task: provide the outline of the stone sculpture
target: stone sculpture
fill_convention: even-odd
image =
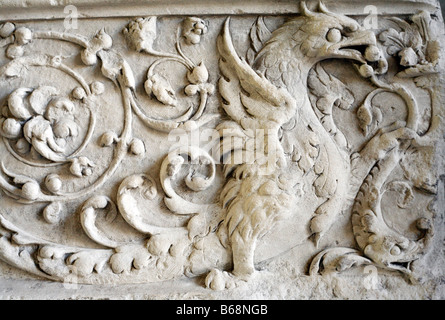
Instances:
[[[313,252],[305,273],[313,277],[342,272],[361,265],[371,265],[406,276],[409,281],[416,282],[423,276],[416,266],[431,249],[436,215],[428,205],[438,192],[443,131],[441,52],[442,26],[436,15],[423,10],[406,17],[387,17],[379,30],[367,29],[355,18],[331,12],[324,3],[300,2],[300,13],[267,24],[267,17],[258,16],[244,33],[247,45],[232,35],[235,17],[221,16],[216,18],[188,16],[177,20],[173,43],[163,41],[165,16],[136,17],[125,23],[116,34],[103,27],[91,37],[76,33],[42,29],[13,21],[0,23],[0,105],[1,165],[0,258],[12,266],[54,281],[68,281],[73,274],[78,283],[142,283],[201,276],[207,288],[226,291],[251,280],[256,273],[256,265],[305,242],[312,242]],[[397,225],[396,210],[409,212],[409,231]],[[332,66],[354,76],[361,88],[358,92],[340,73],[332,74]],[[348,233],[333,231],[335,224],[346,216],[350,224]],[[336,245],[327,239],[348,237],[350,246]]]

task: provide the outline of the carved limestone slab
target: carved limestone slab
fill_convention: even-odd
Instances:
[[[78,0],[67,6],[51,1],[31,1],[26,8],[19,0],[0,3],[0,223],[0,281],[6,289],[0,290],[3,299],[24,295],[19,282],[61,283],[53,297],[66,297],[66,284],[84,286],[92,297],[98,288],[151,285],[150,297],[258,298],[444,298],[444,189],[439,176],[443,174],[444,97],[443,48],[444,24],[437,1],[395,1],[373,5],[360,1],[244,1],[229,5],[217,1],[165,2],[114,0],[94,3]],[[124,289],[118,289],[112,297],[126,294]]]

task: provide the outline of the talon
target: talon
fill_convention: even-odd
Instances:
[[[310,229],[313,234],[320,234],[324,233],[327,229],[329,229],[332,224],[332,216],[329,215],[325,210],[325,208],[321,207],[317,211],[316,213],[317,215],[313,217],[310,223]],[[321,238],[321,234],[319,237]]]
[[[317,249],[319,247],[319,243],[322,237],[322,234],[320,233],[315,233],[313,234],[314,238],[314,244]]]
[[[212,269],[206,277],[205,282],[206,287],[213,290],[221,291],[227,289],[232,289],[238,286],[242,282],[247,281],[250,276],[246,277],[241,276],[239,277],[231,273],[217,269]]]
[[[227,282],[229,279],[229,274],[226,272],[216,269],[212,269],[206,277],[205,282],[206,287],[211,289],[214,290],[221,291],[227,288]]]
[[[314,238],[314,246],[318,248],[320,240],[321,240],[325,226],[324,215],[318,215],[311,220],[310,229]]]
[[[324,228],[324,226],[323,215],[319,215],[312,218],[310,225],[310,229],[312,232],[313,233],[320,233]]]

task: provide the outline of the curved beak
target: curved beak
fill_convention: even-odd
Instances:
[[[375,34],[371,31],[367,30],[359,30],[352,33],[343,40],[336,44],[332,45],[329,49],[334,58],[345,58],[355,60],[362,63],[367,63],[364,53],[368,46],[376,46],[377,42]]]

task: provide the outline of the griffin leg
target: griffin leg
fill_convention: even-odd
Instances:
[[[214,290],[219,290],[230,289],[238,286],[240,282],[246,281],[252,277],[255,273],[254,262],[254,254],[256,242],[256,239],[250,239],[246,242],[237,232],[231,237],[233,258],[233,270],[231,273],[215,269],[210,271],[205,280],[206,286]]]
[[[234,267],[233,270],[233,274],[237,277],[243,280],[247,280],[249,278],[253,275],[255,271],[254,264],[254,255],[256,243],[256,239],[244,239],[236,232],[232,237],[231,242],[232,246],[233,258],[233,263]]]
[[[314,241],[316,246],[318,247],[318,244],[321,238],[324,234],[332,225],[341,210],[340,209],[341,206],[339,202],[339,198],[336,194],[336,196],[328,200],[324,203],[316,210],[316,214],[314,218],[312,218],[310,227],[312,232],[314,235]]]

